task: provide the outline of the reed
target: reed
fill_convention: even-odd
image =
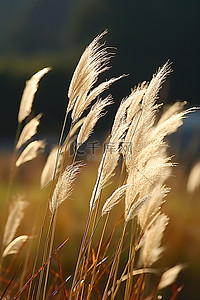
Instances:
[[[37,249],[34,260],[29,252],[26,258],[26,262],[30,262],[30,270],[20,278],[20,269],[2,290],[1,300],[6,293],[12,299],[53,299],[154,299],[160,290],[172,284],[176,279],[183,267],[182,263],[167,270],[154,268],[155,264],[160,258],[165,250],[161,243],[165,229],[169,221],[169,217],[161,211],[170,190],[165,183],[170,174],[174,164],[168,155],[165,137],[176,131],[183,124],[183,118],[193,109],[184,109],[185,103],[178,102],[163,110],[158,119],[161,107],[157,102],[162,84],[171,71],[169,62],[165,63],[153,76],[150,82],[144,82],[135,87],[127,97],[122,100],[116,113],[97,172],[96,179],[91,196],[88,200],[88,214],[80,245],[79,253],[72,274],[63,269],[59,258],[60,252],[67,239],[59,246],[54,246],[60,207],[72,194],[80,173],[84,173],[83,167],[86,163],[77,159],[78,149],[86,142],[94,130],[96,124],[105,113],[105,107],[113,103],[112,96],[102,98],[101,94],[107,90],[110,85],[122,79],[124,75],[106,81],[98,85],[98,78],[101,73],[109,69],[110,58],[114,56],[102,41],[106,33],[104,32],[92,41],[82,55],[72,77],[68,92],[69,99],[58,145],[52,149],[41,175],[41,189],[49,188],[49,195],[40,233],[37,239]],[[16,141],[13,163],[12,183],[21,165],[36,158],[45,145],[44,141],[35,139],[38,127],[42,118],[42,113],[36,116],[26,123],[26,118],[31,113],[35,94],[40,80],[51,68],[45,68],[33,76],[27,83],[21,101],[18,117],[19,126]],[[1,249],[1,280],[7,280],[7,274],[4,268],[4,257],[17,255],[23,251],[22,246],[31,242],[32,234],[25,234],[15,237],[16,232],[23,218],[27,205],[20,194],[16,200],[12,201],[4,230]],[[106,237],[107,226],[111,216],[118,206],[122,209],[120,218],[115,220],[110,236]],[[58,270],[52,280],[52,272],[51,261],[55,256],[57,260]],[[73,157],[69,157],[69,151],[72,141],[78,145]],[[109,196],[105,196],[107,187],[111,180],[113,189]],[[154,286],[147,284],[156,273],[157,279]],[[116,243],[113,238],[117,231],[119,237]],[[195,189],[189,181],[188,186],[189,190]],[[174,292],[174,300],[179,291],[178,287]],[[68,132],[66,132],[66,122],[70,123]],[[94,239],[99,233],[99,240]],[[59,278],[59,284],[54,284]]]

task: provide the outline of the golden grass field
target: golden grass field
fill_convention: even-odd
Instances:
[[[73,75],[69,88],[66,115],[56,150],[45,151],[45,142],[37,137],[37,128],[42,120],[42,114],[34,116],[32,109],[35,94],[39,86],[40,79],[49,72],[50,68],[41,69],[27,81],[18,112],[18,126],[13,153],[4,153],[0,157],[1,234],[2,238],[0,268],[1,289],[0,299],[112,299],[197,299],[199,271],[200,231],[199,213],[200,209],[198,180],[193,175],[195,186],[187,184],[191,168],[183,160],[176,165],[177,159],[173,155],[173,146],[169,150],[165,140],[168,135],[174,134],[182,124],[184,117],[196,112],[194,108],[185,109],[186,103],[178,102],[166,108],[157,103],[161,86],[172,70],[168,62],[157,71],[149,83],[143,82],[131,90],[130,95],[123,99],[116,113],[110,133],[105,138],[105,142],[91,155],[91,148],[83,155],[82,145],[88,145],[96,123],[105,113],[105,107],[114,103],[111,94],[102,99],[102,94],[125,75],[110,79],[97,85],[98,76],[109,68],[108,64],[113,55],[101,40],[107,32],[104,32],[93,40],[83,53]],[[70,151],[75,140],[76,149]]]

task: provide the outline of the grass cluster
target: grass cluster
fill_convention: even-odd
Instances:
[[[87,142],[97,122],[105,113],[105,107],[112,104],[112,95],[102,98],[101,94],[122,77],[112,78],[98,85],[98,76],[108,69],[112,51],[101,42],[105,32],[93,40],[83,53],[75,70],[68,91],[68,103],[62,129],[57,146],[52,149],[41,174],[41,189],[47,191],[47,204],[45,210],[33,208],[33,213],[29,215],[30,233],[16,236],[17,231],[26,213],[27,202],[25,201],[26,195],[20,194],[13,196],[11,192],[14,184],[16,175],[27,161],[34,160],[45,147],[45,141],[34,139],[43,114],[30,118],[34,97],[40,80],[51,68],[45,68],[36,73],[26,84],[22,97],[18,115],[18,127],[13,158],[8,193],[9,208],[2,233],[1,256],[1,299],[124,299],[157,299],[163,289],[175,282],[178,275],[184,266],[180,263],[166,270],[156,267],[157,262],[163,253],[162,238],[170,218],[162,211],[162,207],[170,190],[165,183],[170,176],[173,165],[171,158],[167,155],[165,137],[175,132],[182,124],[184,116],[192,110],[184,110],[185,103],[178,102],[161,111],[161,105],[156,104],[162,84],[171,70],[168,62],[158,70],[149,82],[144,82],[132,89],[130,95],[123,99],[116,113],[110,133],[104,144],[104,148],[97,171],[95,181],[89,174],[85,174],[94,184],[91,196],[87,203],[87,219],[83,228],[78,253],[70,245],[70,235],[58,246],[56,238],[56,230],[62,203],[71,197],[74,188],[77,188],[79,173],[84,171],[86,162],[80,159],[81,146]],[[73,270],[66,270],[62,264],[62,255],[68,255],[73,256],[74,265]],[[174,284],[171,299],[177,298],[181,288]],[[81,192],[75,201],[83,202]],[[36,223],[42,224],[39,233],[37,229]],[[75,143],[75,152],[71,149]]]

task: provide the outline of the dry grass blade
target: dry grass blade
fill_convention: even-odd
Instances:
[[[104,215],[111,211],[114,206],[118,204],[121,200],[121,199],[124,194],[125,190],[127,186],[128,185],[125,185],[121,186],[116,190],[115,191],[106,201],[102,209],[101,215],[103,216]]]
[[[7,219],[4,231],[3,238],[3,245],[4,247],[8,245],[12,240],[19,226],[24,215],[24,209],[26,208],[27,204],[27,202],[23,201],[23,197],[22,196],[18,196],[17,198],[12,204],[9,211],[8,219]]]
[[[26,82],[26,86],[23,93],[20,105],[18,116],[18,122],[20,123],[29,115],[31,111],[34,98],[34,96],[38,88],[38,84],[40,80],[45,74],[51,70],[51,68],[47,67],[39,71],[31,77],[31,79]]]
[[[96,102],[92,107],[90,111],[84,121],[83,125],[82,125],[79,133],[77,139],[77,144],[79,148],[87,139],[88,139],[92,132],[96,124],[100,117],[101,117],[104,115],[103,111],[106,106],[112,104],[111,98],[109,95],[106,99],[102,100],[101,99]]]
[[[132,271],[132,274],[128,274],[124,275],[120,278],[121,279],[117,281],[117,284],[122,284],[120,283],[126,280],[131,276],[135,276],[147,273],[153,274],[157,274],[159,273],[157,269],[149,268],[144,268],[140,269],[137,269]]]
[[[48,157],[45,165],[42,172],[40,181],[40,185],[42,189],[53,179],[54,172],[56,164],[56,160],[58,152],[58,147],[54,147],[51,151]]]
[[[29,144],[28,145],[21,154],[15,163],[17,167],[18,167],[24,163],[33,159],[38,156],[39,151],[40,151],[45,148],[45,144],[43,140],[37,140],[39,141],[34,141]]]
[[[42,115],[43,114],[39,114],[34,118],[30,121],[30,122],[26,124],[21,133],[17,143],[16,145],[16,149],[18,149],[25,143],[35,135],[37,131],[37,128],[40,123],[40,119]]]
[[[58,181],[54,190],[52,198],[49,203],[49,208],[52,214],[53,213],[56,211],[56,210],[60,205],[63,202],[71,195],[73,187],[73,184],[75,180],[77,175],[80,171],[80,168],[84,165],[81,163],[77,163],[66,167],[65,171],[60,175]]]
[[[8,245],[3,252],[2,256],[5,257],[9,255],[18,253],[18,252],[22,246],[28,239],[29,237],[27,235],[23,235],[21,236],[20,236],[16,238],[10,243]]]
[[[177,265],[169,269],[162,274],[158,287],[159,290],[164,288],[170,285],[175,282],[177,277],[180,272],[184,267],[184,265],[180,264],[178,265]]]

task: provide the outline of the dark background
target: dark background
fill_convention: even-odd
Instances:
[[[168,79],[161,93],[161,101],[166,103],[178,100],[187,100],[190,105],[199,105],[199,75],[200,63],[199,56],[200,50],[199,35],[200,23],[199,19],[200,5],[200,0],[155,0],[151,1],[127,0],[29,0],[0,0],[0,96],[1,100],[0,119],[0,134],[3,138],[14,136],[17,124],[16,120],[18,108],[25,81],[40,69],[46,66],[52,66],[52,71],[44,77],[41,81],[34,105],[34,113],[43,112],[43,119],[40,130],[57,134],[61,127],[67,101],[67,91],[72,74],[82,52],[92,39],[107,28],[109,32],[105,38],[107,45],[116,47],[116,56],[111,62],[112,68],[100,80],[125,73],[130,75],[114,85],[111,91],[117,106],[121,98],[129,94],[131,87],[144,80],[150,80],[153,73],[169,59],[172,63],[173,72]],[[114,106],[108,119],[108,124],[115,110]]]

